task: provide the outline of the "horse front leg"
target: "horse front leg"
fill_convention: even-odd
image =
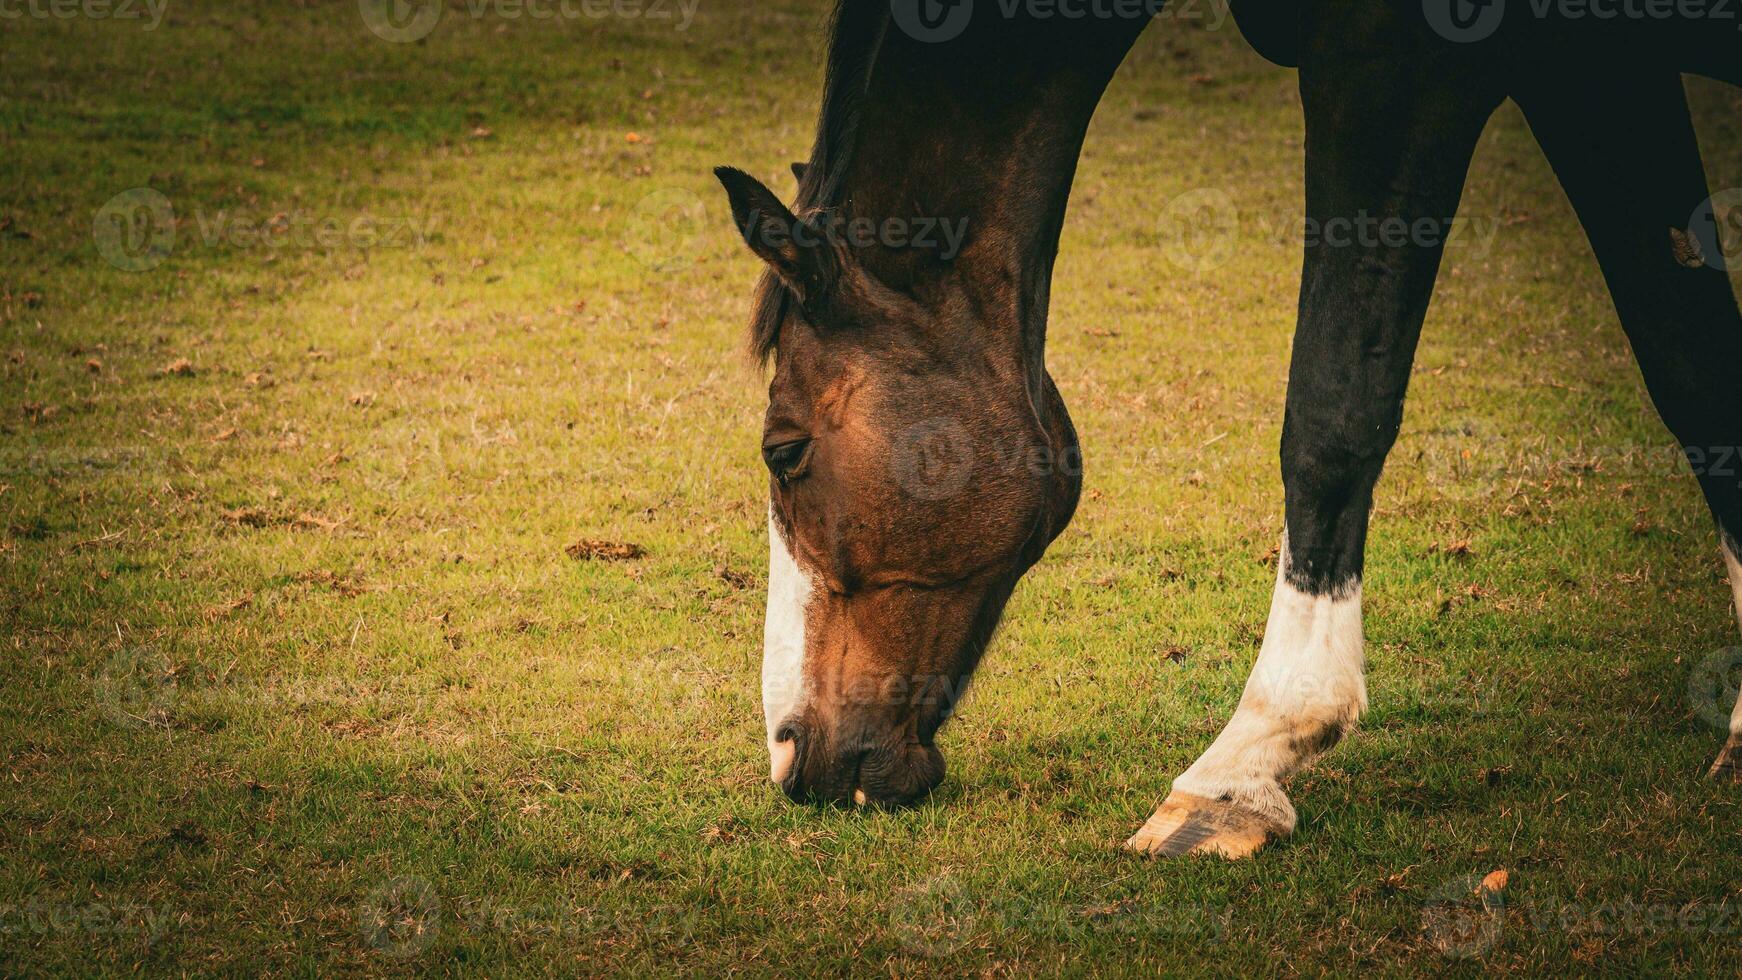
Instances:
[[[1476,141],[1499,96],[1470,85],[1468,75],[1402,43],[1383,59],[1319,56],[1302,66],[1301,85],[1307,116],[1307,250],[1281,452],[1286,495],[1286,528],[1265,640],[1232,720],[1200,758],[1173,782],[1172,793],[1125,846],[1145,854],[1215,853],[1234,858],[1251,855],[1271,839],[1292,833],[1297,816],[1282,783],[1340,740],[1366,706],[1361,610],[1363,554],[1374,485],[1397,434],[1417,340]]]

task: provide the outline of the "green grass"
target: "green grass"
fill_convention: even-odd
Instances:
[[[557,23],[450,15],[424,43],[386,44],[365,30],[353,2],[175,1],[157,31],[111,21],[8,20],[0,51],[0,654],[0,974],[822,973],[888,974],[1736,971],[1742,916],[1742,795],[1701,778],[1721,739],[1687,694],[1692,668],[1737,639],[1708,518],[1647,399],[1578,226],[1514,109],[1503,110],[1483,141],[1465,213],[1500,229],[1490,248],[1454,248],[1428,325],[1403,439],[1379,493],[1367,591],[1373,708],[1360,731],[1292,788],[1301,830],[1254,862],[1146,863],[1117,850],[1231,711],[1260,639],[1282,509],[1277,446],[1299,255],[1284,230],[1299,209],[1301,122],[1292,74],[1259,62],[1230,27],[1160,21],[1120,72],[1091,133],[1058,268],[1050,360],[1086,444],[1087,494],[1075,524],[1022,586],[964,710],[942,738],[952,775],[930,803],[893,815],[788,806],[765,781],[758,686],[765,491],[757,454],[763,385],[740,351],[757,264],[735,240],[709,168],[734,163],[789,192],[785,164],[806,154],[820,83],[821,5],[797,1],[703,4],[691,29],[625,19]],[[155,269],[129,273],[104,260],[92,228],[106,201],[142,186],[166,195],[180,223],[174,247]],[[1161,214],[1181,193],[1224,191],[1242,216],[1227,263],[1198,271],[1171,264]],[[422,232],[391,247],[356,236],[325,248],[306,227],[275,248],[208,233],[223,224],[372,219]],[[1692,84],[1716,187],[1742,185],[1742,95]],[[1496,868],[1511,882],[1467,960],[1444,955],[1439,912]],[[635,562],[572,561],[563,550],[581,537],[643,545]]]

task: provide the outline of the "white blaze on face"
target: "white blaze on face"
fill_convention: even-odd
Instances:
[[[776,742],[775,731],[802,708],[806,612],[813,590],[811,578],[796,563],[771,511],[769,522],[770,558],[768,602],[765,624],[762,684],[764,709],[772,780],[779,783],[793,763],[796,747],[790,742]]]

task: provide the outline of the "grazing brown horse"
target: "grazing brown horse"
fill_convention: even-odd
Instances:
[[[1147,3],[1078,4],[1083,16],[1058,17],[1064,5],[958,0],[845,0],[836,13],[819,132],[793,208],[740,170],[718,170],[746,243],[769,266],[755,305],[754,349],[774,364],[762,444],[770,476],[770,573],[763,684],[772,778],[792,797],[895,806],[924,797],[945,775],[934,737],[961,695],[1016,583],[1072,518],[1082,481],[1076,433],[1043,361],[1052,266],[1083,137],[1107,82],[1156,10]],[[1282,782],[1337,742],[1365,707],[1360,578],[1373,488],[1399,427],[1411,361],[1475,144],[1488,116],[1507,97],[1518,100],[1586,226],[1660,412],[1691,458],[1742,445],[1742,330],[1678,72],[1691,69],[1742,84],[1742,34],[1697,21],[1570,21],[1542,4],[1493,16],[1494,1],[1311,0],[1234,8],[1242,29],[1267,58],[1299,67],[1308,136],[1306,216],[1324,229],[1339,221],[1402,233],[1315,240],[1307,248],[1282,450],[1287,526],[1266,638],[1235,716],[1127,846],[1144,853],[1248,855],[1296,825]],[[1742,487],[1696,462],[1742,608]],[[1742,704],[1714,773],[1733,773],[1742,757]]]

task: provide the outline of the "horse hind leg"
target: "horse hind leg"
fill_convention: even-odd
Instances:
[[[1516,97],[1586,229],[1656,408],[1690,461],[1715,518],[1740,624],[1742,620],[1742,411],[1742,316],[1725,269],[1742,269],[1742,242],[1730,242],[1727,254],[1707,254],[1724,243],[1707,229],[1691,228],[1712,201],[1680,77],[1672,72],[1617,72],[1610,66],[1581,77],[1560,74],[1524,88]],[[1710,772],[1715,777],[1742,779],[1742,703],[1731,710],[1727,744]]]

